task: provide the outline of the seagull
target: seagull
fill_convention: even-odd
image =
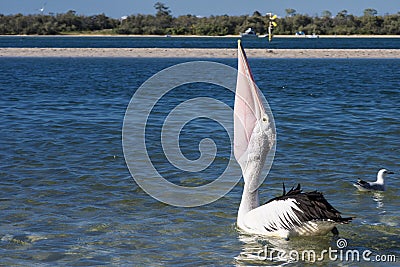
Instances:
[[[256,85],[244,50],[239,39],[238,44],[238,73],[234,109],[234,155],[241,168],[244,181],[244,187],[237,217],[237,226],[239,230],[249,234],[280,237],[287,240],[292,236],[305,236],[324,235],[330,232],[338,236],[336,225],[349,223],[353,218],[342,218],[339,211],[332,207],[320,192],[316,191],[303,193],[300,184],[286,193],[284,187],[282,196],[274,198],[260,206],[258,189],[262,180],[261,171],[268,156],[274,151],[276,138],[272,114],[267,114],[260,96],[262,94]]]
[[[352,184],[359,190],[362,191],[385,191],[385,183],[384,178],[385,178],[387,174],[394,174],[394,172],[389,171],[386,169],[380,169],[377,174],[377,180],[374,182],[367,182],[363,180],[359,179],[358,179],[357,183]]]

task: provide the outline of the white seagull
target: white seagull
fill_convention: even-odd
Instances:
[[[258,190],[262,178],[260,174],[268,154],[274,149],[276,140],[272,115],[267,114],[261,99],[261,93],[256,85],[248,63],[246,55],[240,41],[238,41],[238,73],[234,109],[234,154],[241,168],[244,180],[244,187],[241,201],[238,212],[237,223],[238,228],[247,233],[261,235],[282,237],[287,239],[291,236],[325,235],[330,232],[337,235],[336,225],[350,222],[353,218],[342,218],[339,212],[328,203],[322,193],[316,191],[303,193],[299,185],[295,188],[286,193],[284,188],[282,196],[271,199],[260,207]]]
[[[359,179],[358,180],[357,182],[353,184],[358,190],[363,191],[385,191],[385,178],[387,174],[394,174],[394,172],[389,171],[386,169],[380,169],[377,174],[377,180],[374,182],[367,182],[363,180]]]

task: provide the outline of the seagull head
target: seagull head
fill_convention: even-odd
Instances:
[[[388,174],[394,174],[394,172],[390,171],[389,171],[386,169],[381,169],[380,171],[379,169],[378,176],[379,174],[385,176]]]
[[[384,178],[385,178],[387,174],[394,174],[394,172],[389,171],[386,169],[380,169],[377,175],[377,180],[378,184],[379,182],[383,183],[384,182]]]

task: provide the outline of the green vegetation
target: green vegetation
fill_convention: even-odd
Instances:
[[[251,15],[233,16],[226,15],[205,17],[199,17],[192,15],[173,17],[170,10],[165,4],[158,2],[154,5],[156,11],[156,15],[132,15],[117,19],[108,17],[104,14],[89,16],[78,15],[75,11],[70,10],[66,13],[46,15],[40,14],[25,16],[21,14],[11,15],[0,15],[0,35],[14,35],[18,34],[35,35],[80,34],[128,34],[151,35],[204,35],[213,36],[236,35],[250,27],[260,34],[267,34],[268,17],[256,11]],[[277,20],[278,25],[273,34],[292,35],[299,31],[309,34],[314,33],[322,35],[346,35],[361,34],[394,35],[400,34],[400,11],[396,14],[387,14],[379,17],[376,10],[369,8],[364,10],[363,16],[355,16],[344,10],[333,16],[330,11],[323,11],[321,16],[312,16],[296,13],[295,9],[287,8],[286,16]]]

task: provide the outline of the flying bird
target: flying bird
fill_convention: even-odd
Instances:
[[[256,85],[244,50],[239,39],[238,44],[238,73],[234,109],[234,154],[241,168],[244,181],[244,187],[237,217],[237,227],[247,233],[261,235],[282,237],[286,239],[292,236],[324,235],[331,232],[337,235],[338,231],[335,225],[349,223],[353,218],[342,218],[339,211],[332,207],[320,192],[316,191],[303,193],[299,185],[286,193],[284,188],[282,196],[277,197],[260,206],[258,189],[262,180],[261,173],[267,157],[275,149],[276,136],[272,114],[267,114],[261,98],[261,93]]]
[[[387,175],[388,174],[394,174],[394,172],[389,171],[386,169],[380,169],[377,174],[377,180],[374,182],[367,182],[363,180],[359,179],[358,180],[357,182],[353,184],[358,190],[363,191],[385,191],[385,178]]]
[[[37,9],[41,12],[42,16],[45,9],[45,5],[46,7],[47,2],[45,2],[40,9]]]

